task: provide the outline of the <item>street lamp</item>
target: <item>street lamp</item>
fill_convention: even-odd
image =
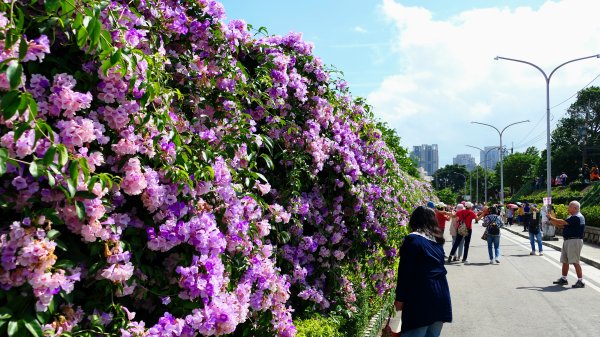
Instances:
[[[599,54],[589,56],[570,60],[561,64],[552,70],[549,76],[538,66],[530,62],[522,60],[496,56],[494,60],[501,60],[499,59],[522,63],[530,65],[534,67],[540,71],[544,77],[546,82],[546,100],[547,134],[547,144],[546,148],[547,152],[547,192],[548,204],[551,204],[551,147],[550,120],[550,108],[549,87],[551,78],[555,71],[567,64],[577,61],[592,58],[600,58],[600,54]]]
[[[498,149],[498,147],[494,147],[489,149],[486,151],[478,147],[470,145],[465,145],[468,147],[474,148],[480,150],[481,152],[485,152],[484,157],[484,204],[487,204],[487,156],[490,152],[490,151]]]
[[[522,123],[529,122],[529,120],[523,120],[525,121],[521,121],[510,124],[505,127],[500,131],[499,129],[492,125],[484,123],[471,121],[471,123],[483,125],[491,127],[497,131],[499,135],[500,140],[500,144],[499,148],[500,152],[500,190],[501,204],[503,208],[504,206],[504,195],[503,172],[503,157],[502,136],[503,132],[509,127],[518,124]]]

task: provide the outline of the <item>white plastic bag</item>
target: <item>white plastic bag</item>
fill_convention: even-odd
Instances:
[[[395,311],[390,318],[388,325],[392,331],[393,332],[398,334],[401,330],[401,311]]]

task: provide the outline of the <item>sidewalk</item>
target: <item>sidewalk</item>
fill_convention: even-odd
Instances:
[[[600,246],[584,242],[581,254],[581,260],[589,265],[593,266],[596,268],[600,269]],[[527,239],[529,239],[529,232],[522,232],[524,226],[516,225],[510,226],[504,226],[503,229]],[[564,241],[562,236],[557,235],[558,241],[542,241],[543,245],[554,249],[560,251],[562,250],[563,241]]]

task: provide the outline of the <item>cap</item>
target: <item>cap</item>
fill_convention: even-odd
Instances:
[[[473,206],[474,205],[470,202],[466,202],[465,205],[466,208],[472,208]]]
[[[427,207],[431,208],[435,208],[435,204],[431,201],[428,201],[427,203]]]

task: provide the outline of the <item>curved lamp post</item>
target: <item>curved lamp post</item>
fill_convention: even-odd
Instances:
[[[499,145],[500,153],[500,190],[501,204],[503,208],[504,206],[504,195],[503,172],[503,157],[502,136],[503,132],[509,127],[518,124],[522,123],[529,122],[529,120],[523,120],[525,121],[521,121],[509,124],[500,131],[499,129],[492,125],[486,123],[476,122],[472,121],[471,123],[483,125],[491,127],[497,131],[499,135],[500,141],[500,147]]]
[[[552,70],[549,76],[538,66],[530,62],[522,60],[496,56],[494,60],[505,60],[517,62],[527,64],[534,67],[540,71],[544,77],[546,82],[546,100],[547,134],[547,144],[546,148],[547,152],[547,193],[548,203],[551,204],[551,146],[550,119],[550,110],[549,87],[551,78],[555,71],[561,67],[567,64],[577,61],[592,58],[600,58],[600,54],[598,54],[589,56],[570,60],[561,64]]]
[[[499,149],[499,147],[495,147],[491,148],[486,151],[478,147],[470,145],[465,145],[465,146],[477,149],[481,151],[481,152],[485,152],[484,157],[484,204],[487,204],[487,155],[493,150]]]

